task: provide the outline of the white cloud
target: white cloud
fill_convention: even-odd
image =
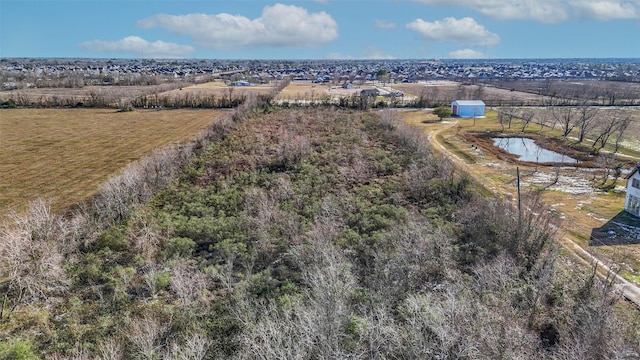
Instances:
[[[375,22],[375,26],[380,29],[388,30],[393,29],[396,27],[396,24],[391,22],[388,22],[384,20],[378,19],[376,19]]]
[[[640,18],[640,0],[634,0],[414,0],[429,5],[455,7],[464,7],[471,8],[487,16],[497,19],[509,20],[528,19],[548,23],[558,23],[568,20],[570,11],[579,17],[604,21],[618,19],[627,19]]]
[[[415,31],[426,41],[441,42],[452,42],[464,45],[489,46],[496,46],[500,41],[500,37],[496,34],[489,31],[482,25],[477,23],[473,18],[467,17],[460,19],[456,19],[452,17],[447,17],[441,21],[427,22],[421,19],[418,19],[406,25],[408,29]]]
[[[471,49],[459,49],[461,50],[456,50],[449,53],[449,57],[453,59],[480,59],[487,58],[487,57],[484,53]]]
[[[119,40],[94,40],[81,43],[79,46],[86,49],[97,52],[111,52],[135,54],[136,56],[150,58],[183,58],[196,51],[193,47],[186,45],[181,45],[169,42],[159,41],[150,42],[138,36],[129,36]]]
[[[416,0],[426,4],[439,6],[468,7],[473,9],[487,16],[497,19],[509,20],[510,19],[530,19],[547,23],[556,23],[564,21],[568,19],[568,15],[565,3],[566,0]]]
[[[630,2],[604,1],[570,0],[570,4],[576,14],[581,17],[590,18],[602,21],[605,21],[617,19],[632,19],[640,17],[640,1],[635,4]]]
[[[260,17],[253,20],[243,16],[223,13],[217,14],[196,14],[176,15],[158,14],[138,21],[137,25],[144,28],[163,28],[174,33],[188,35],[196,42],[204,46],[215,49],[227,49],[246,46],[279,46],[300,47],[313,46],[329,42],[337,38],[338,34],[338,27],[336,21],[325,12],[309,13],[306,9],[291,5],[276,4],[264,8]]]

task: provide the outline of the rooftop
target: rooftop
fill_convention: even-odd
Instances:
[[[455,100],[454,102],[459,105],[485,105],[485,103],[483,101],[479,100]]]

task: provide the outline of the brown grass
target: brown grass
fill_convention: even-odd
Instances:
[[[359,94],[362,89],[372,89],[376,87],[369,83],[360,85],[354,84],[353,89],[344,89],[339,85],[331,83],[314,83],[310,81],[291,81],[289,85],[282,90],[277,97],[278,100],[319,100],[328,97],[336,98],[352,96],[354,94]]]
[[[416,97],[420,96],[423,91],[426,91],[431,99],[443,103],[449,103],[454,100],[478,98],[490,104],[503,102],[506,103],[512,102],[535,105],[544,103],[544,98],[538,95],[519,91],[512,91],[489,86],[483,86],[479,89],[477,85],[463,85],[457,82],[443,80],[414,83],[403,83],[390,85],[390,87]]]
[[[216,98],[229,97],[229,92],[231,92],[233,98],[239,97],[243,95],[256,94],[268,94],[273,88],[275,84],[268,84],[245,86],[229,86],[223,81],[213,81],[189,86],[160,93],[157,95],[162,96],[176,97],[183,96],[187,94],[195,96],[215,96]]]
[[[102,109],[6,109],[0,111],[0,215],[5,215],[10,209],[20,210],[31,201],[40,197],[51,200],[54,209],[63,209],[93,195],[101,183],[128,163],[150,153],[154,149],[171,143],[188,140],[223,114],[221,110],[179,110],[118,112]]]

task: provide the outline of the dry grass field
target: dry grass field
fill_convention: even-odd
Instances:
[[[225,113],[219,110],[178,110],[117,112],[107,109],[0,109],[0,215],[4,215],[11,210],[20,210],[31,201],[39,197],[51,200],[54,209],[63,209],[91,196],[106,179],[130,162],[150,153],[155,149],[171,143],[188,140]]]
[[[518,80],[494,84],[504,89],[515,89],[516,91],[537,94],[549,89],[559,95],[566,95],[572,97],[582,97],[592,99],[595,97],[600,97],[603,104],[608,104],[610,99],[609,96],[615,93],[615,104],[620,105],[635,105],[640,104],[640,83],[599,80],[590,80],[542,81]]]
[[[268,94],[276,84],[267,84],[244,86],[229,86],[223,81],[213,81],[174,89],[158,94],[160,96],[176,97],[189,95],[196,96],[215,96],[216,98],[225,97],[229,97],[230,93],[235,98],[243,95],[258,94]]]
[[[355,94],[359,94],[362,89],[372,89],[376,87],[369,83],[361,85],[356,85],[351,89],[344,89],[338,85],[326,83],[325,84],[315,83],[308,81],[291,81],[289,85],[282,90],[277,97],[277,100],[319,100],[327,97],[336,98],[348,96]]]
[[[423,81],[416,83],[403,83],[389,85],[394,89],[404,92],[406,94],[418,97],[425,91],[427,98],[443,103],[449,103],[454,100],[465,99],[483,99],[487,104],[505,102],[514,102],[535,105],[543,103],[544,97],[538,95],[520,91],[512,91],[489,86],[467,85],[463,85],[457,82],[445,80],[439,80],[435,81]]]

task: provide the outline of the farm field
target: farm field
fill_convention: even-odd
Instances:
[[[388,85],[392,88],[403,92],[408,95],[419,97],[422,93],[427,99],[440,103],[448,103],[456,99],[481,99],[488,104],[503,104],[512,103],[534,105],[542,104],[545,98],[539,95],[529,93],[521,91],[512,91],[490,86],[466,85],[457,82],[445,80],[438,80],[436,81],[423,81],[415,83],[403,83]]]
[[[559,95],[565,95],[571,97],[581,97],[591,99],[598,97],[602,105],[640,105],[640,84],[631,82],[612,81],[600,80],[596,81],[592,80],[543,81],[516,80],[505,82],[495,82],[497,88],[507,89],[504,91],[514,90],[520,92],[535,94],[546,92],[554,92]]]
[[[360,85],[356,85],[351,89],[344,89],[339,85],[328,83],[322,84],[309,81],[293,81],[280,92],[276,98],[278,100],[318,100],[329,97],[336,98],[358,94],[364,89],[372,89],[376,87],[370,83]]]
[[[273,88],[274,84],[267,84],[244,86],[229,86],[223,81],[212,81],[204,83],[197,84],[175,89],[160,93],[159,96],[179,97],[187,94],[195,96],[215,96],[216,98],[232,96],[235,98],[243,95],[256,94],[268,94]]]
[[[106,179],[129,163],[165,145],[187,140],[208,126],[225,112],[218,110],[179,110],[118,112],[107,109],[0,109],[0,207],[0,215],[5,215],[11,210],[19,211],[31,201],[40,198],[50,200],[54,209],[61,210],[91,196]]]

